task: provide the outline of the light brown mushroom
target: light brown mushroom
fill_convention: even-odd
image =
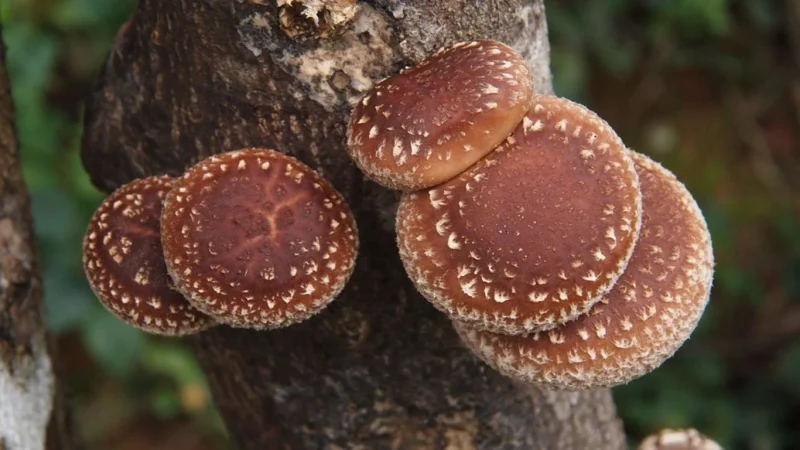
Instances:
[[[648,437],[639,445],[638,450],[724,450],[720,445],[708,437],[703,435],[694,429],[665,429]]]
[[[403,195],[397,217],[397,228],[400,256],[411,279],[426,298],[452,318],[486,330],[515,334],[551,328],[582,315],[609,291],[623,271],[632,253],[640,227],[641,199],[636,172],[622,142],[609,125],[589,110],[568,100],[550,96],[535,97],[534,105],[511,136],[497,149],[461,175],[432,189]]]
[[[484,332],[464,324],[454,323],[464,341],[477,355],[500,372],[510,377],[549,388],[575,390],[608,387],[626,383],[658,367],[684,343],[696,326],[709,300],[713,269],[713,255],[709,232],[700,209],[686,188],[669,171],[645,156],[631,152],[638,171],[643,197],[643,217],[641,233],[632,258],[625,272],[611,292],[587,314],[554,329],[525,336],[513,336]]]
[[[370,178],[383,186],[404,191],[420,189],[436,185],[456,176],[491,151],[513,131],[529,108],[533,93],[532,76],[523,57],[509,47],[498,42],[486,40],[460,43],[438,52],[418,65],[377,83],[354,108],[348,129],[348,151],[361,170]]]
[[[171,288],[171,282],[163,258],[160,236],[160,218],[163,200],[174,180],[166,175],[136,180],[116,190],[103,201],[93,216],[88,226],[83,245],[83,262],[86,275],[92,289],[102,304],[113,314],[130,325],[151,333],[163,335],[182,335],[195,333],[214,325],[213,320],[190,305],[182,295]]]
[[[332,185],[311,168],[292,157],[270,150],[251,148],[210,157],[192,167],[179,179],[165,201],[162,216],[162,240],[167,266],[177,288],[198,308],[224,323],[234,326],[261,329],[279,328],[307,319],[329,304],[342,290],[353,271],[358,245],[356,224],[345,201]]]

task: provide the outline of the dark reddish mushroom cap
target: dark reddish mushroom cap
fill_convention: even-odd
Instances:
[[[558,97],[535,97],[534,105],[511,136],[496,150],[458,177],[429,190],[403,195],[397,217],[398,243],[402,260],[411,279],[424,296],[453,319],[468,322],[481,329],[516,334],[551,328],[582,315],[607,292],[622,273],[631,255],[640,228],[641,198],[635,168],[620,139],[607,123],[582,106]]]
[[[414,190],[433,186],[456,176],[491,151],[511,133],[528,110],[533,93],[532,76],[523,57],[506,45],[492,41],[463,42],[438,52],[418,65],[379,82],[354,108],[348,130],[348,149],[352,158],[366,175],[383,186],[401,190]]]
[[[330,183],[309,167],[294,158],[272,150],[251,148],[210,157],[189,169],[166,198],[162,218],[162,240],[167,266],[177,288],[195,305],[219,321],[233,326],[263,329],[284,327],[308,318],[323,308],[340,293],[353,271],[358,245],[356,224],[345,201]]]
[[[151,333],[165,335],[183,335],[198,332],[213,325],[213,320],[190,305],[182,295],[171,288],[171,282],[164,262],[160,237],[160,218],[163,199],[171,187],[173,180],[165,175],[136,180],[116,190],[104,200],[90,221],[85,237],[83,259],[85,272],[91,288],[104,306],[116,316],[128,324]]]
[[[626,383],[658,367],[679,348],[695,328],[709,299],[713,270],[713,255],[709,232],[699,207],[684,186],[668,171],[645,156],[631,152],[637,167],[643,195],[643,220],[641,234],[627,269],[609,294],[587,314],[555,329],[526,336],[510,336],[479,331],[462,324],[455,324],[462,338],[474,352],[490,365],[509,377],[554,389],[576,390],[609,387]]]

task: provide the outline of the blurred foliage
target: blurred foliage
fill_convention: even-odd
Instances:
[[[800,330],[800,152],[797,138],[800,119],[800,8],[795,0],[568,0],[547,2],[556,92],[589,105],[612,124],[629,146],[655,157],[678,175],[698,199],[713,235],[717,265],[712,303],[692,339],[659,370],[614,391],[631,443],[662,427],[696,427],[730,449],[776,450],[797,448],[800,436]],[[222,427],[211,406],[201,370],[182,341],[157,339],[122,325],[96,302],[82,275],[80,251],[83,228],[103,195],[91,186],[78,158],[82,103],[118,29],[135,5],[134,0],[3,0],[0,9],[17,112],[25,176],[30,186],[43,266],[49,326],[58,336],[80,432],[91,448],[139,449],[224,448]]]
[[[556,92],[588,104],[615,127],[629,146],[654,157],[676,173],[699,201],[712,232],[717,266],[711,304],[693,338],[670,360],[651,374],[613,391],[632,443],[661,427],[695,427],[718,440],[727,449],[797,449],[800,441],[800,327],[800,146],[797,142],[800,105],[800,32],[800,8],[797,1],[695,0],[652,1],[610,0],[551,2],[547,4]]]

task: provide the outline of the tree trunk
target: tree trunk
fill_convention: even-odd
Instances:
[[[56,381],[49,352],[49,343],[42,319],[42,290],[35,256],[29,198],[20,169],[17,137],[15,131],[13,105],[9,81],[5,65],[5,50],[0,27],[0,450],[59,450],[73,448],[69,445],[64,411],[60,395],[56,396]]]
[[[231,435],[241,449],[622,449],[625,441],[609,392],[548,393],[517,385],[483,365],[462,345],[447,319],[418,295],[406,277],[395,248],[394,217],[398,196],[364,179],[344,151],[346,121],[352,104],[376,81],[422,59],[440,47],[464,40],[489,37],[513,45],[531,63],[538,92],[550,92],[549,49],[542,0],[293,0],[141,0],[137,12],[121,30],[86,111],[83,160],[95,184],[108,191],[137,177],[161,173],[179,175],[191,164],[209,155],[248,146],[270,147],[293,155],[319,170],[344,194],[356,215],[360,232],[361,252],[353,278],[341,296],[322,313],[308,321],[279,331],[263,332],[219,327],[191,339]]]

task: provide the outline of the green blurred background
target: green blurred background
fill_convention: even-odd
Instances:
[[[696,427],[730,449],[800,449],[800,126],[800,0],[579,0],[547,2],[556,92],[586,104],[610,122],[630,146],[661,161],[684,181],[700,203],[713,235],[717,264],[712,303],[693,338],[659,370],[613,392],[632,443],[662,427]],[[149,337],[113,319],[94,299],[82,275],[80,255],[83,228],[103,195],[91,186],[78,160],[82,105],[116,31],[134,8],[135,0],[1,0],[0,9],[16,106],[25,176],[30,186],[40,248],[50,329],[57,335],[78,432],[91,449],[225,449],[224,429],[209,400],[207,387],[195,359],[180,341]]]

